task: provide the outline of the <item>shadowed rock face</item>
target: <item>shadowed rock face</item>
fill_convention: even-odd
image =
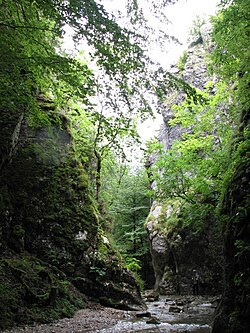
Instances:
[[[249,243],[250,235],[250,226],[249,222],[250,212],[249,187],[250,181],[250,161],[249,157],[250,143],[250,138],[243,135],[244,130],[250,129],[250,110],[245,110],[242,116],[242,120],[237,139],[242,142],[244,147],[241,151],[241,159],[235,159],[235,164],[233,173],[227,185],[222,206],[221,213],[224,223],[224,254],[225,258],[224,279],[224,285],[222,299],[218,309],[213,328],[213,333],[245,333],[249,332],[250,324],[250,276],[249,272],[250,256],[250,247]]]
[[[220,293],[222,286],[222,239],[219,231],[216,226],[216,219],[213,214],[205,219],[202,228],[197,232],[190,227],[184,227],[178,222],[171,226],[171,220],[179,221],[181,217],[183,208],[183,201],[178,199],[174,200],[166,199],[167,200],[154,202],[146,224],[149,236],[152,260],[155,276],[155,289],[164,294],[178,293],[185,294],[189,294],[193,293],[194,280],[194,269],[199,275],[199,293],[212,294]],[[185,63],[182,70],[176,66],[172,66],[171,70],[193,86],[203,90],[207,81],[212,80],[215,82],[215,78],[208,77],[207,65],[205,59],[208,51],[211,46],[207,37],[207,33],[205,30],[202,34],[202,40],[206,40],[206,44],[195,43],[188,49]],[[178,125],[170,127],[169,120],[173,118],[173,113],[171,109],[173,104],[181,104],[184,99],[184,95],[173,92],[168,95],[162,112],[163,122],[158,140],[162,143],[165,150],[170,149],[174,140],[180,139],[184,130]],[[152,163],[157,158],[156,156],[152,156]],[[192,129],[185,129],[186,132]]]
[[[0,310],[3,316],[0,322],[0,327],[11,326],[13,323],[50,320],[56,317],[69,315],[77,308],[84,306],[85,295],[90,296],[106,305],[120,308],[143,307],[137,285],[131,273],[125,269],[107,239],[99,221],[99,213],[89,188],[89,177],[85,168],[76,156],[69,124],[65,118],[56,115],[57,119],[51,118],[51,125],[45,126],[29,127],[26,115],[2,110],[0,136],[2,161],[1,166],[0,189],[0,234],[1,238],[0,249],[1,254],[0,269],[1,279],[0,283],[1,295]],[[56,125],[60,118],[61,126]],[[17,307],[21,311],[18,315]]]
[[[199,277],[198,294],[217,294],[221,292],[221,280],[222,242],[220,234],[218,230],[215,226],[213,220],[205,222],[202,229],[197,234],[189,227],[174,226],[170,228],[166,226],[167,222],[166,215],[166,204],[162,203],[162,213],[157,217],[149,215],[147,222],[149,229],[149,234],[151,253],[155,277],[155,289],[162,294],[171,294],[175,293],[186,294],[193,294],[195,270]],[[173,208],[173,214],[176,214]]]

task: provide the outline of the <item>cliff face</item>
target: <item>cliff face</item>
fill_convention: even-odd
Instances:
[[[147,227],[149,234],[152,261],[155,275],[155,290],[163,294],[194,294],[194,278],[196,274],[199,276],[198,294],[210,294],[214,295],[221,293],[222,283],[222,246],[220,232],[215,220],[214,216],[208,216],[204,218],[202,228],[198,231],[194,231],[192,227],[183,227],[183,218],[182,213],[185,209],[182,202],[167,200],[164,202],[158,202],[153,204],[151,212],[147,220]]]
[[[233,172],[226,186],[220,212],[223,225],[224,247],[225,264],[224,267],[224,285],[222,299],[217,312],[212,332],[215,333],[245,333],[249,332],[250,322],[250,276],[249,272],[250,262],[250,228],[249,224],[250,208],[249,183],[250,185],[250,160],[249,156],[250,146],[250,114],[249,109],[243,111],[241,122],[235,141],[232,145]]]
[[[213,212],[205,213],[198,204],[196,206],[181,199],[166,199],[154,202],[146,224],[149,235],[152,259],[155,275],[155,290],[167,294],[173,293],[190,294],[194,292],[194,276],[199,275],[199,293],[208,294],[217,294],[221,292],[222,285],[221,281],[222,275],[222,240],[217,221]],[[178,65],[172,67],[171,71],[182,78],[191,85],[196,88],[203,90],[206,83],[214,79],[208,76],[206,60],[210,46],[207,41],[207,32],[205,32],[202,39],[190,47],[181,60]],[[163,124],[160,132],[159,139],[166,151],[171,148],[173,141],[180,139],[184,130],[179,125],[173,126],[169,125],[169,120],[173,118],[172,104],[182,104],[184,99],[184,95],[180,93],[172,93],[166,97],[163,113]],[[200,228],[194,228],[186,223],[186,219],[195,214],[193,220],[200,224]]]
[[[1,129],[0,133],[1,151],[0,208],[0,228],[1,238],[0,249],[1,255],[0,268],[1,278],[0,282],[1,298],[0,304],[1,318],[0,327],[5,327],[22,322],[45,321],[62,316],[72,314],[75,309],[84,306],[86,296],[90,296],[104,304],[122,308],[142,305],[136,282],[132,275],[123,267],[118,255],[112,248],[99,221],[99,213],[90,192],[88,174],[74,152],[74,144],[67,119],[53,111],[53,105],[47,101],[41,101],[42,112],[50,112],[50,123],[46,125],[30,126],[28,117],[23,113],[18,114],[7,110],[1,110]]]

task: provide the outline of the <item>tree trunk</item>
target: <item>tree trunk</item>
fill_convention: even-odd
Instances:
[[[98,153],[95,149],[95,155],[97,159],[96,166],[96,185],[96,199],[98,203],[100,202],[100,198],[101,184],[101,177],[102,157],[100,153]]]

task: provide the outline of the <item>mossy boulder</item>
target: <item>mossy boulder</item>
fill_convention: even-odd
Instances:
[[[56,268],[34,257],[28,256],[2,259],[0,262],[0,307],[1,315],[0,328],[5,328],[17,323],[26,324],[36,322],[48,322],[54,319],[57,319],[62,316],[69,316],[73,314],[75,310],[84,307],[85,299],[79,292],[73,291],[73,287],[69,282],[65,274]]]

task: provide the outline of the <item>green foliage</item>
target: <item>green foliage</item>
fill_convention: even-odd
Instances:
[[[112,184],[109,183],[109,188],[105,191],[109,195],[114,193],[111,204],[109,208],[109,212],[114,220],[113,229],[113,236],[117,244],[124,244],[119,246],[122,252],[140,256],[146,251],[145,247],[146,233],[144,226],[145,219],[149,211],[149,200],[146,194],[148,187],[146,176],[142,173],[137,173],[133,174],[126,170],[119,184],[116,182]],[[113,189],[112,186],[116,186]]]
[[[19,0],[15,1],[2,0],[1,4],[0,21],[1,34],[0,43],[0,75],[1,113],[14,113],[20,117],[20,132],[17,136],[18,153],[11,161],[12,139],[18,121],[11,122],[11,126],[5,121],[8,134],[4,153],[7,157],[4,173],[10,180],[7,187],[1,186],[1,205],[4,221],[2,230],[11,249],[19,253],[24,250],[46,260],[49,264],[29,257],[1,262],[4,283],[0,287],[4,298],[1,310],[6,320],[4,326],[17,322],[45,321],[71,314],[80,304],[71,299],[67,278],[59,269],[71,276],[75,274],[76,267],[90,267],[90,273],[101,281],[106,275],[106,269],[116,265],[117,255],[111,248],[98,240],[101,235],[99,221],[94,200],[90,195],[89,175],[97,180],[94,186],[99,193],[100,179],[102,175],[104,187],[102,193],[103,198],[111,198],[109,213],[114,219],[114,237],[117,243],[124,241],[123,251],[139,258],[147,251],[144,221],[149,209],[149,201],[145,194],[146,190],[145,175],[128,174],[114,197],[115,183],[108,183],[101,168],[113,151],[119,152],[124,161],[123,145],[125,136],[138,141],[134,118],[140,116],[145,119],[153,110],[145,97],[147,92],[154,93],[159,82],[159,91],[165,90],[170,83],[175,86],[182,84],[169,76],[161,69],[155,72],[142,48],[144,38],[133,28],[122,28],[100,3],[94,0],[68,1]],[[82,57],[73,57],[62,50],[63,28],[68,25],[74,29],[74,42],[85,41],[91,47],[91,57],[98,66],[98,71],[103,78],[100,83]],[[85,254],[86,249],[92,247],[98,253],[97,258]],[[19,309],[28,310],[23,315]],[[157,2],[153,2],[154,8],[158,7]]]
[[[77,93],[78,97],[85,100],[91,91],[91,73],[85,64],[83,65],[76,60],[66,56],[60,55],[56,50],[60,43],[62,25],[60,26],[56,13],[56,9],[50,4],[45,4],[45,2],[35,1],[31,3],[28,1],[3,1],[0,20],[1,20],[1,30],[0,53],[2,60],[0,70],[1,75],[0,90],[5,97],[2,101],[2,107],[7,108],[11,107],[25,111],[34,111],[37,107],[37,102],[36,97],[41,92],[46,95],[56,97],[58,103],[62,103],[61,98],[62,89],[58,89],[59,81],[69,91]],[[63,91],[65,100],[67,91]],[[81,72],[81,76],[76,73]]]
[[[184,51],[182,55],[180,57],[177,63],[177,67],[181,70],[184,70],[185,69],[185,65],[188,59],[188,52],[186,51]]]
[[[131,257],[133,258],[129,257],[131,258],[127,258],[126,263],[126,267],[130,270],[134,272],[136,272],[140,270],[141,268],[140,263],[139,265],[139,260],[135,258]]]
[[[94,273],[96,277],[96,279],[101,281],[102,279],[106,274],[107,273],[105,268],[95,266],[91,266],[90,269],[90,273]]]
[[[116,22],[115,17],[108,14],[103,6],[95,1],[72,1],[65,3],[54,1],[47,3],[41,0],[31,1],[24,1],[3,1],[0,17],[1,27],[0,55],[2,60],[0,68],[0,92],[3,97],[2,102],[2,108],[19,110],[23,113],[29,112],[28,122],[30,126],[38,128],[51,125],[51,113],[56,114],[59,109],[70,118],[74,127],[73,135],[76,141],[76,152],[81,158],[84,165],[91,164],[91,168],[96,164],[92,177],[97,198],[99,201],[101,164],[104,157],[112,150],[124,156],[122,140],[127,137],[138,141],[134,118],[140,116],[145,119],[152,111],[152,106],[145,97],[147,90],[154,94],[157,85],[156,80],[159,74],[146,65],[149,61],[142,47],[144,38],[140,33],[136,32],[135,22],[128,28],[123,28]],[[83,40],[91,46],[91,56],[96,62],[101,79],[94,76],[83,57],[73,57],[62,50],[62,39],[65,25],[71,26],[75,32],[74,38],[75,42]],[[160,70],[158,90],[166,89],[167,84],[178,86],[182,83]],[[52,99],[54,105],[47,108],[39,103],[41,96],[47,100]],[[128,1],[129,14],[139,9],[137,2],[132,3]],[[153,2],[154,13],[166,5],[165,1],[159,4]],[[96,95],[98,102],[96,107],[90,101],[92,95]],[[53,156],[53,152],[47,153]]]
[[[148,188],[148,183],[147,176],[143,170],[132,170],[127,166],[125,161],[118,163],[114,157],[110,156],[108,160],[104,160],[104,165],[102,173],[103,184],[101,196],[110,217],[110,225],[106,226],[110,231],[115,246],[132,269],[138,281],[142,287],[142,282],[139,276],[139,267],[143,265],[142,261],[145,255],[148,251],[147,236],[144,224],[150,208],[150,203],[147,194]]]
[[[145,284],[139,273],[141,269],[140,261],[137,259],[133,257],[127,257],[126,260],[126,266],[133,274],[138,285],[140,289],[140,291],[143,291],[144,289],[144,284]]]
[[[249,242],[248,242],[244,240],[237,239],[236,241],[235,239],[235,246],[237,250],[237,252],[236,256],[239,256],[244,255],[250,252],[250,246]]]
[[[230,102],[233,113],[237,118],[237,130],[231,143],[230,159],[222,192],[219,213],[224,229],[225,281],[222,301],[218,310],[219,315],[216,319],[214,325],[214,332],[228,331],[235,332],[248,332],[250,309],[246,306],[250,288],[249,279],[249,260],[250,256],[249,247],[249,168],[250,164],[249,153],[250,144],[249,131],[249,101],[250,97],[249,88],[250,77],[249,70],[250,50],[249,45],[250,21],[249,0],[239,0],[229,1],[225,0],[220,3],[221,9],[213,21],[214,25],[213,35],[215,48],[213,53],[212,64],[214,70],[231,90]]]
[[[180,125],[182,129],[182,138],[173,142],[171,149],[165,151],[155,143],[151,143],[149,147],[150,152],[156,150],[158,157],[157,161],[152,168],[153,176],[157,183],[156,196],[159,197],[180,198],[184,199],[190,203],[214,202],[219,195],[223,177],[227,168],[228,160],[228,142],[232,134],[232,121],[226,110],[222,107],[225,96],[219,94],[225,86],[220,84],[217,88],[217,95],[211,95],[207,92],[198,92],[206,100],[206,104],[198,104],[187,98],[181,105],[174,105],[172,108],[174,112],[174,118],[169,121],[170,126]]]
[[[230,161],[228,164],[227,172],[225,174],[220,206],[220,214],[225,208],[225,202],[224,198],[228,198],[228,187],[234,186],[237,191],[237,181],[234,185],[234,179],[245,172],[249,163],[249,159],[248,154],[250,142],[248,118],[249,120],[249,101],[250,97],[249,90],[249,63],[250,59],[249,42],[249,34],[250,32],[248,23],[250,18],[248,1],[242,0],[235,0],[229,5],[228,1],[222,2],[219,14],[213,18],[213,22],[214,26],[213,35],[215,46],[212,56],[212,63],[215,73],[221,75],[224,81],[227,85],[227,90],[230,91],[230,113],[237,125],[238,129],[231,142]],[[237,219],[244,219],[248,207],[247,198],[241,205],[237,214]]]
[[[69,109],[66,115],[69,117],[71,125],[71,132],[74,139],[74,144],[75,152],[77,157],[86,168],[90,166],[92,161],[94,157],[94,151],[93,153],[94,146],[95,134],[95,130],[94,125],[91,118],[87,112],[77,103],[70,101],[68,105]]]
[[[240,115],[241,110],[246,110],[249,106],[249,83],[250,79],[249,66],[250,59],[249,44],[249,37],[250,29],[249,24],[250,17],[248,0],[235,0],[228,6],[227,1],[213,21],[214,25],[213,36],[215,43],[215,48],[212,59],[216,72],[220,74],[230,87],[233,85],[234,89],[233,99],[234,107]]]
[[[195,232],[199,232],[205,222],[214,219],[214,212],[224,187],[224,177],[228,170],[230,146],[230,141],[237,125],[235,114],[231,112],[231,108],[228,101],[232,95],[232,91],[224,82],[220,82],[215,85],[211,82],[207,82],[204,91],[196,90],[203,102],[198,102],[188,97],[179,105],[172,105],[173,118],[169,119],[168,126],[178,128],[181,132],[181,138],[172,142],[171,146],[168,150],[164,150],[162,145],[157,142],[153,141],[149,143],[148,150],[150,154],[158,158],[151,168],[151,177],[157,184],[151,194],[156,200],[160,200],[162,206],[167,201],[179,202],[179,213],[173,213],[168,219],[164,218],[155,226],[167,231],[176,227],[187,227],[192,228]]]

